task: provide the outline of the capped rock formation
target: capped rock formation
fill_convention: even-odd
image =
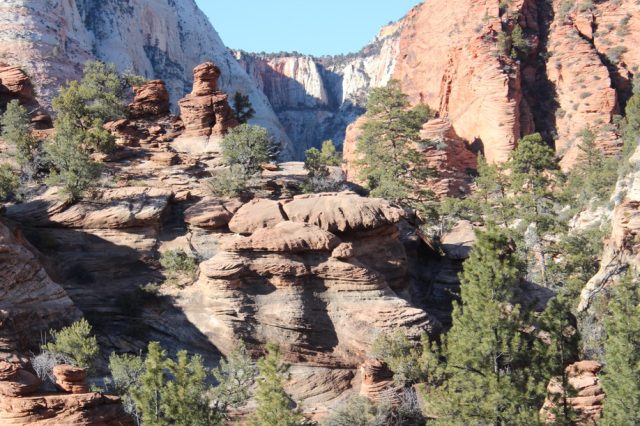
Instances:
[[[8,66],[0,63],[0,113],[4,112],[8,103],[13,100],[17,100],[29,110],[34,126],[38,129],[50,128],[52,124],[51,118],[40,107],[36,99],[34,89],[31,81],[25,73],[18,66]]]
[[[185,137],[198,137],[223,136],[229,129],[238,125],[234,115],[227,101],[228,97],[225,93],[218,90],[217,81],[220,76],[220,70],[215,64],[208,62],[198,66],[193,70],[194,78],[193,92],[179,101],[181,116],[185,126]]]
[[[440,328],[437,321],[398,296],[408,284],[405,250],[398,240],[397,222],[402,218],[403,211],[383,200],[363,198],[351,193],[304,195],[290,200],[253,202],[241,207],[234,217],[241,217],[241,229],[246,236],[228,235],[217,254],[200,265],[200,276],[195,284],[176,295],[178,303],[189,319],[224,353],[231,351],[240,338],[252,345],[275,341],[281,345],[285,359],[294,365],[294,378],[291,391],[298,398],[306,399],[321,392],[310,388],[308,383],[333,383],[316,402],[326,409],[326,404],[351,388],[350,384],[376,336],[400,328],[404,329],[410,337],[417,338],[422,332],[435,333]],[[270,220],[265,220],[265,212],[270,207],[272,212]],[[346,373],[336,377],[336,370]]]

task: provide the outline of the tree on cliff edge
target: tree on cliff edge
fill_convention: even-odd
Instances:
[[[411,108],[406,95],[402,92],[398,81],[393,80],[385,87],[373,89],[369,98],[366,115],[368,119],[363,127],[363,131],[356,148],[359,155],[360,178],[366,182],[372,196],[383,198],[416,208],[421,206],[426,201],[430,199],[430,193],[422,188],[426,179],[431,173],[418,149],[428,143],[419,136],[422,126],[431,116],[431,112],[424,104]]]

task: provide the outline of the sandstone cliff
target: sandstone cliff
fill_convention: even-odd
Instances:
[[[207,18],[198,8],[193,0],[180,1],[162,0],[108,1],[86,0],[11,0],[0,3],[0,61],[22,67],[31,78],[44,105],[48,106],[59,85],[68,80],[81,77],[82,63],[89,59],[97,59],[116,64],[121,71],[135,72],[149,79],[156,78],[164,80],[174,103],[187,93],[192,83],[192,68],[207,60],[213,60],[222,70],[221,87],[228,93],[241,92],[248,95],[257,113],[253,122],[270,129],[283,144],[283,159],[292,158],[293,149],[287,136],[264,95],[247,75],[224,45]]]

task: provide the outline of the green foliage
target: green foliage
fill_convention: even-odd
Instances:
[[[236,165],[242,166],[248,177],[261,171],[261,165],[270,161],[274,158],[276,149],[273,141],[267,130],[259,126],[254,126],[243,124],[229,131],[222,141],[222,154],[227,164],[231,166]]]
[[[241,196],[248,191],[248,184],[249,180],[246,171],[242,165],[237,164],[223,169],[217,170],[213,173],[211,178],[207,180],[205,184],[207,189],[216,197],[232,198]]]
[[[56,122],[56,138],[45,146],[46,157],[54,169],[47,180],[50,185],[61,185],[65,193],[75,202],[86,190],[92,186],[99,177],[101,169],[100,165],[91,160],[89,151],[83,148],[83,142],[86,135],[82,132],[78,132],[65,118],[58,118]]]
[[[451,329],[445,338],[444,353],[446,358],[445,381],[433,387],[426,399],[430,404],[429,410],[437,415],[439,424],[535,424],[538,411],[544,398],[545,378],[539,377],[532,365],[532,337],[523,331],[524,318],[519,305],[514,303],[515,292],[522,278],[523,265],[516,253],[515,244],[504,230],[490,226],[485,233],[478,233],[477,240],[468,260],[464,264],[464,270],[461,276],[461,292],[462,304],[454,307]]]
[[[634,94],[628,101],[625,110],[625,116],[623,124],[623,132],[624,144],[623,155],[625,159],[629,159],[635,151],[640,141],[640,92],[634,89]]]
[[[585,128],[582,133],[582,142],[579,147],[580,151],[575,165],[568,174],[562,197],[569,202],[575,212],[583,210],[591,203],[591,207],[596,207],[607,201],[610,197],[618,177],[619,159],[613,158],[606,158],[604,154],[595,144],[596,136],[589,128]]]
[[[109,391],[121,397],[125,410],[136,418],[139,422],[141,415],[132,397],[132,393],[137,389],[141,381],[141,378],[145,370],[143,357],[128,354],[120,355],[113,352],[109,358],[109,368],[111,376],[107,381]]]
[[[607,425],[635,425],[640,424],[640,376],[640,286],[633,273],[629,272],[617,285],[609,305],[610,312],[605,321],[605,327],[607,335],[604,345],[605,350],[604,359],[605,363],[604,374],[601,379],[606,396],[604,403],[604,413],[602,424]]]
[[[16,153],[16,160],[20,166],[22,174],[29,180],[36,174],[39,165],[40,153],[40,142],[32,135],[31,120],[28,112],[26,108],[20,104],[18,100],[13,100],[7,104],[7,109],[0,119],[0,126],[2,126],[2,137],[8,142],[15,147]]]
[[[79,81],[71,81],[61,88],[59,94],[51,103],[56,116],[54,122],[56,132],[54,141],[46,145],[47,157],[54,170],[49,180],[50,184],[61,185],[74,201],[79,198],[85,190],[93,185],[99,176],[99,166],[91,160],[90,154],[95,151],[108,153],[115,148],[115,137],[103,128],[105,122],[125,117],[126,109],[126,100],[130,93],[131,85],[141,83],[141,77],[125,76],[118,74],[114,65],[109,65],[99,62],[90,61],[85,64],[83,80]]]
[[[164,270],[169,282],[179,284],[182,280],[193,281],[198,268],[198,262],[197,258],[188,254],[184,250],[178,249],[176,250],[169,250],[162,253],[160,259],[160,263]]]
[[[257,409],[250,421],[251,426],[261,426],[265,425],[276,426],[299,426],[303,418],[297,409],[292,408],[293,402],[284,390],[284,383],[288,366],[282,363],[281,359],[280,350],[277,344],[269,343],[267,346],[267,355],[258,362],[259,375],[256,394]]]
[[[355,396],[337,409],[334,414],[333,414],[322,423],[323,426],[370,426],[376,420],[377,414],[377,409],[367,398],[360,396]]]
[[[240,92],[236,92],[234,96],[234,100],[233,105],[234,113],[238,123],[243,124],[247,123],[250,119],[254,117],[255,111],[253,108],[248,95],[244,95]]]
[[[303,184],[303,192],[312,192],[310,193],[338,190],[341,184],[331,178],[331,172],[328,166],[339,166],[341,162],[340,156],[331,140],[323,141],[322,150],[313,147],[305,152],[305,157],[304,168],[308,171],[308,175]]]
[[[512,45],[511,56],[514,58],[523,58],[527,56],[530,50],[529,45],[524,35],[523,29],[520,25],[516,25],[513,30],[511,34],[511,47]]]
[[[96,337],[92,335],[92,326],[84,319],[82,319],[59,331],[51,330],[50,333],[53,341],[43,345],[42,349],[51,352],[62,355],[73,361],[74,365],[84,368],[90,369],[99,353],[99,349]]]
[[[425,163],[418,149],[430,142],[421,139],[420,132],[422,125],[433,115],[425,104],[411,108],[406,95],[402,93],[399,82],[392,79],[387,86],[372,90],[367,106],[367,120],[357,144],[357,153],[360,157],[358,164],[360,168],[360,179],[366,182],[372,196],[386,199],[416,208],[432,199],[432,194],[421,189],[432,172]]]
[[[219,412],[212,407],[207,397],[207,387],[206,382],[207,372],[199,355],[189,357],[185,350],[177,352],[177,360],[165,360],[165,367],[171,379],[167,381],[161,392],[161,409],[164,419],[168,424],[190,426],[208,426],[216,424],[222,424],[222,418]]]
[[[394,381],[401,386],[405,386],[427,381],[433,376],[433,370],[437,365],[437,361],[432,356],[431,345],[426,335],[422,337],[421,345],[411,342],[405,335],[402,330],[398,329],[392,334],[388,335],[382,334],[375,339],[372,345],[371,352],[372,356],[385,362],[394,374]]]
[[[243,345],[231,354],[227,361],[222,361],[220,367],[212,372],[220,384],[212,390],[207,383],[208,372],[200,356],[188,356],[187,351],[178,351],[175,360],[168,358],[167,353],[158,342],[150,342],[145,359],[129,355],[111,355],[110,360],[112,390],[123,397],[127,411],[131,413],[144,425],[163,426],[167,425],[198,426],[215,426],[224,424],[226,414],[228,407],[239,407],[245,404],[249,397],[250,388],[255,378],[256,370]]]
[[[258,373],[257,367],[251,359],[243,342],[241,340],[238,346],[227,358],[220,361],[220,365],[211,372],[218,383],[211,393],[216,406],[222,412],[226,412],[229,407],[237,408],[243,406],[248,400],[250,396],[250,390]]]
[[[0,164],[0,201],[6,201],[11,198],[15,194],[19,187],[19,180],[16,173],[10,165],[5,163],[6,164]]]

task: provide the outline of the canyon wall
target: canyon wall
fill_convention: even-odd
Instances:
[[[295,54],[272,55],[254,54],[239,51],[235,52],[236,58],[266,95],[281,122],[294,144],[297,158],[304,158],[304,150],[314,147],[319,147],[324,140],[331,139],[339,146],[344,140],[346,127],[364,112],[369,91],[373,88],[385,85],[391,77],[399,51],[399,35],[402,22],[398,22],[382,29],[371,44],[355,54],[317,58]]]
[[[0,3],[0,62],[22,67],[32,79],[42,104],[49,105],[61,83],[81,76],[82,64],[89,59],[97,59],[116,64],[120,70],[133,72],[150,79],[157,78],[165,80],[173,104],[190,90],[192,82],[192,69],[197,65],[208,60],[216,63],[222,70],[221,87],[230,94],[239,91],[249,96],[256,112],[253,123],[267,127],[282,144],[282,158],[291,158],[294,152],[289,140],[265,96],[243,70],[225,46],[207,18],[192,0],[179,1],[165,0],[137,0],[125,2],[114,0],[10,0]]]

